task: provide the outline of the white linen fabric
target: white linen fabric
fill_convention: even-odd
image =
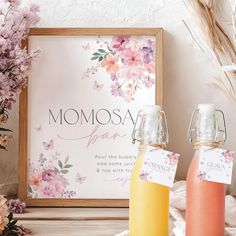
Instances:
[[[169,211],[170,217],[170,236],[185,236],[185,221],[186,199],[186,181],[178,181],[180,182],[176,182],[170,192],[170,213]],[[226,204],[225,205],[225,221],[226,225],[225,232],[225,236],[236,236],[236,200],[233,196],[229,195],[226,195],[225,200]],[[128,231],[125,231],[121,233],[114,236],[129,236],[129,235]]]

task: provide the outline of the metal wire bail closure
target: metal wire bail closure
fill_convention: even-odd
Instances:
[[[168,143],[169,139],[168,129],[166,116],[164,111],[160,110],[160,107],[152,106],[154,107],[148,107],[148,111],[143,109],[139,111],[136,119],[132,133],[132,142],[133,144],[137,141],[141,143],[149,144],[149,145],[153,144],[162,146],[163,148]]]
[[[222,140],[219,140],[219,141],[222,146],[225,142],[227,138],[227,132],[226,125],[225,116],[222,110],[216,109],[216,112],[220,113],[221,115],[224,127],[224,130],[219,129],[219,132],[223,133],[223,135]]]
[[[134,145],[136,141],[141,142],[141,140],[136,138],[137,127],[136,129],[137,125],[138,121],[140,116],[141,118],[141,112],[143,112],[143,110],[140,110],[137,115],[133,129],[132,134],[132,142]]]
[[[216,134],[215,140],[201,140],[201,138],[200,136],[198,140],[194,135],[196,136],[196,128],[195,124],[196,120],[196,114],[200,112],[198,107],[192,114],[188,129],[187,137],[189,141],[189,142],[194,143],[197,145],[204,144],[208,146],[218,146],[224,144],[227,138],[226,123],[224,114],[222,110],[216,109],[215,110],[216,120],[214,121],[218,122],[218,129],[216,130],[217,136]],[[217,119],[219,117],[222,119],[221,122]],[[220,127],[219,123],[223,124],[223,127]],[[217,113],[221,115],[217,116]]]

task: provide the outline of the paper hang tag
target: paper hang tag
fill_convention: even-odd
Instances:
[[[231,184],[233,166],[234,156],[234,152],[223,149],[217,148],[204,147],[200,148],[200,155],[199,170],[198,177],[201,179],[209,181],[227,184]]]
[[[141,169],[140,178],[147,181],[171,187],[173,186],[175,176],[177,168],[179,158],[179,154],[171,152],[161,149],[157,149],[151,146],[148,146],[144,157],[144,161]]]

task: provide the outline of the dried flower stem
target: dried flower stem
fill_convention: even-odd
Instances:
[[[186,3],[195,15],[200,27],[199,27],[203,34],[207,44],[212,50],[220,67],[232,64],[236,64],[236,55],[235,42],[232,42],[230,38],[220,24],[216,19],[215,6],[215,0],[187,0]],[[236,98],[234,85],[231,79],[236,79],[236,71],[223,71],[224,77],[219,79],[223,88],[232,99],[236,102]],[[234,10],[234,19],[236,19],[235,14],[236,16],[236,7]],[[234,20],[234,27],[235,29],[236,20]],[[236,37],[236,34],[233,35]]]
[[[224,71],[223,73],[225,77],[225,81],[224,79],[221,79],[222,85],[223,83],[224,88],[231,98],[236,102],[235,91],[234,92],[234,87],[228,73]],[[215,56],[219,65],[221,66],[219,67],[223,67],[224,64],[222,62],[220,57],[217,52],[218,51],[214,51]]]

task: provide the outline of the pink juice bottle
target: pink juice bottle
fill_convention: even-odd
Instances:
[[[200,178],[198,169],[199,165],[200,152],[199,149],[204,146],[211,148],[218,147],[226,140],[226,132],[224,116],[223,112],[215,109],[215,105],[211,104],[200,104],[193,114],[188,133],[188,137],[190,141],[194,146],[195,151],[193,159],[188,172],[186,189],[187,193],[186,220],[186,236],[224,236],[225,218],[225,184],[207,181]]]

